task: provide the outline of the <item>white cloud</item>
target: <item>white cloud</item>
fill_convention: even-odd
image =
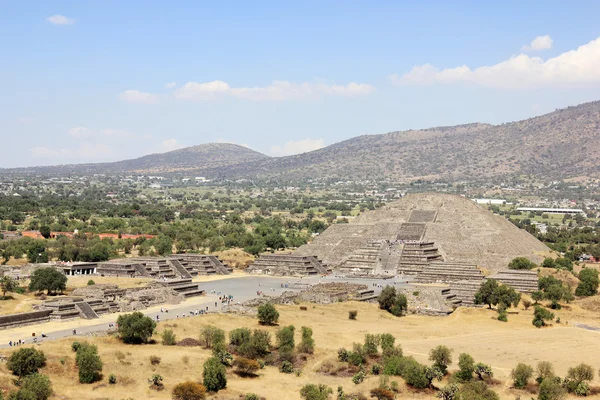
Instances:
[[[119,98],[124,101],[135,103],[154,104],[158,102],[158,95],[139,91],[137,90],[126,90],[118,96]]]
[[[46,20],[55,25],[71,25],[75,23],[75,19],[72,19],[62,15],[57,14],[46,18],[48,19]]]
[[[125,138],[132,138],[136,136],[135,134],[126,130],[120,129],[105,129],[101,131],[104,136],[112,137]]]
[[[53,158],[55,163],[66,164],[79,160],[85,160],[102,158],[112,153],[112,149],[110,146],[103,144],[95,144],[87,142],[83,142],[78,147],[73,149],[59,148],[53,148],[42,146],[38,146],[28,149],[33,156],[41,158]],[[58,157],[61,160],[56,160]]]
[[[170,82],[166,84],[165,83],[165,88],[169,89],[173,88],[177,85],[176,82]]]
[[[522,47],[521,50],[526,52],[529,51],[538,51],[552,48],[553,43],[553,39],[548,35],[538,36],[529,44]]]
[[[496,88],[511,89],[518,89],[534,87],[569,87],[579,85],[600,84],[600,37],[576,49],[561,54],[545,61],[541,58],[521,54],[491,66],[484,66],[473,69],[465,65],[441,70],[430,64],[416,66],[408,72],[400,76],[395,74],[390,77],[393,83],[399,85],[421,85],[466,83]]]
[[[325,143],[323,139],[312,139],[308,138],[302,140],[294,141],[290,141],[286,142],[283,146],[272,146],[270,149],[270,153],[275,156],[286,156],[296,154],[304,153],[319,149],[325,147]]]
[[[270,85],[263,87],[231,87],[228,83],[218,80],[204,83],[188,82],[175,92],[175,97],[180,99],[193,100],[208,100],[225,96],[229,96],[242,99],[257,101],[279,101],[293,99],[317,98],[323,96],[356,96],[370,93],[374,90],[373,86],[366,84],[360,84],[352,82],[346,85],[331,85],[320,83],[302,83],[298,84],[286,81],[275,81]]]
[[[171,138],[163,141],[162,140],[161,146],[161,150],[165,152],[171,151],[184,147],[183,145],[179,143],[177,139]]]
[[[82,138],[90,136],[92,132],[90,129],[84,126],[77,126],[79,127],[75,127],[68,130],[68,134],[71,136],[78,138]]]

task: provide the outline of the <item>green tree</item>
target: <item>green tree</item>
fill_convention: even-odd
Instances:
[[[473,358],[469,354],[465,353],[461,353],[459,356],[459,360],[458,365],[460,370],[457,372],[457,376],[462,382],[469,381],[472,379],[475,368],[475,363]]]
[[[322,384],[317,385],[313,384],[307,384],[301,388],[300,393],[301,397],[306,400],[328,400],[333,392],[332,388]]]
[[[67,277],[62,273],[51,267],[37,268],[32,274],[29,286],[29,290],[34,290],[39,292],[46,290],[49,295],[52,292],[58,291],[62,292],[66,289]]]
[[[6,293],[15,291],[18,285],[17,285],[16,281],[9,276],[5,275],[0,278],[0,287],[2,291],[3,297],[5,300],[6,298]]]
[[[278,321],[279,317],[279,313],[271,303],[266,303],[259,306],[257,311],[259,323],[262,325],[275,325]]]
[[[118,332],[124,343],[137,344],[146,343],[152,335],[154,330],[156,327],[156,323],[149,317],[145,316],[140,312],[135,312],[119,316],[117,320]]]
[[[429,360],[433,362],[433,366],[438,368],[444,375],[447,373],[447,368],[452,362],[452,350],[447,347],[443,345],[439,345],[431,350],[429,356]]]
[[[19,391],[23,395],[21,397],[28,398],[25,396],[23,396],[24,392],[28,397],[31,393],[33,399],[38,400],[46,400],[53,394],[52,385],[50,379],[45,375],[34,373],[23,378],[22,382],[21,382]]]
[[[592,296],[597,294],[599,283],[600,284],[598,270],[589,268],[583,268],[579,274],[579,278],[580,282],[576,288],[575,295],[580,296]]]
[[[394,299],[394,303],[389,311],[395,316],[403,316],[406,312],[408,309],[408,301],[406,295],[402,294],[403,293],[398,293]]]
[[[499,286],[497,281],[493,279],[488,279],[481,285],[479,289],[475,294],[475,304],[487,304],[490,309],[492,308],[492,304],[497,304],[495,299],[495,294],[498,287]]]
[[[541,327],[546,325],[545,321],[554,319],[554,314],[551,312],[540,306],[535,306],[534,313],[534,317],[532,321],[532,324],[538,328],[542,328]]]
[[[295,346],[294,333],[295,329],[293,325],[281,328],[277,331],[276,336],[279,354],[280,359],[283,360],[293,362],[293,351]]]
[[[547,268],[555,268],[556,266],[555,260],[551,258],[545,258],[541,266]]]
[[[532,262],[528,259],[525,257],[517,257],[510,261],[511,262],[507,265],[509,269],[521,270],[525,269],[528,270],[536,267],[536,264]]]
[[[226,388],[227,385],[226,370],[225,366],[215,357],[210,357],[203,365],[203,383],[208,391],[217,392],[222,389]]]
[[[45,225],[41,225],[39,231],[40,229],[40,234],[46,239],[50,238],[51,234],[51,230],[49,226]]]
[[[526,387],[530,378],[532,377],[533,373],[533,368],[528,365],[523,363],[519,363],[511,372],[511,377],[513,380],[513,385],[515,388],[522,389]]]
[[[82,343],[78,349],[76,355],[76,362],[79,372],[79,379],[80,383],[92,383],[98,381],[103,367],[103,364],[97,352],[97,346],[86,343]]]
[[[46,365],[46,358],[43,352],[32,348],[22,348],[11,354],[8,360],[7,367],[12,373],[20,378],[32,374],[37,373],[39,369]]]
[[[553,365],[549,362],[545,361],[540,361],[542,362],[539,362],[536,368],[537,373],[536,382],[540,384],[541,384],[544,379],[550,378],[554,378],[555,376],[554,369]]]
[[[457,393],[457,399],[464,400],[498,400],[500,399],[499,395],[489,388],[487,386],[484,382],[480,381],[473,381],[464,384]]]
[[[165,329],[162,333],[161,336],[162,340],[162,344],[166,346],[172,346],[176,344],[176,336],[173,331],[173,330],[169,329]]]
[[[493,377],[493,372],[491,366],[481,363],[477,363],[475,366],[474,371],[477,376],[479,380],[486,380]]]
[[[364,339],[364,343],[363,348],[365,354],[371,357],[376,357],[378,354],[378,349],[381,339],[380,335],[372,334],[366,334]]]
[[[299,342],[298,351],[301,353],[310,354],[314,353],[315,342],[312,336],[313,332],[311,328],[302,326],[301,328],[302,338],[300,344]]]
[[[204,343],[205,348],[209,349],[213,349],[219,347],[223,347],[225,343],[225,331],[217,327],[210,325],[206,325],[201,328],[200,336],[200,340]]]
[[[538,400],[564,400],[567,396],[567,392],[565,388],[561,385],[560,381],[552,377],[550,378],[545,378],[541,383],[539,389]]]
[[[394,286],[387,285],[381,292],[378,298],[379,308],[385,310],[390,311],[395,302],[396,298],[396,290]]]
[[[507,308],[511,306],[517,307],[520,301],[521,297],[520,293],[518,293],[511,287],[507,285],[499,285],[494,292],[494,304],[503,304]]]
[[[582,363],[574,367],[569,368],[564,382],[566,387],[569,392],[573,392],[579,395],[587,395],[589,391],[589,387],[587,382],[593,381],[594,375],[594,371],[590,365]]]

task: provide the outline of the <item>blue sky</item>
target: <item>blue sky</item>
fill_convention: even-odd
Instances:
[[[411,2],[389,1],[216,2],[180,1],[3,1],[0,5],[0,127],[4,143],[0,167],[111,161],[215,141],[239,143],[270,155],[284,155],[311,150],[359,135],[473,122],[499,123],[534,116],[562,107],[600,99],[600,24],[600,1],[529,1],[525,2],[437,1]]]

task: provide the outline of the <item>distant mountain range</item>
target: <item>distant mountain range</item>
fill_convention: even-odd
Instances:
[[[450,181],[465,180],[483,180],[525,174],[551,179],[580,176],[600,176],[600,102],[597,101],[563,109],[544,115],[525,120],[497,125],[477,123],[464,125],[359,136],[315,151],[286,157],[271,157],[238,145],[213,143],[190,147],[161,154],[154,154],[131,160],[109,163],[1,170],[0,173],[70,173],[77,174],[100,173],[172,173],[180,175],[201,175],[213,178],[235,178],[295,180],[327,177],[351,180],[366,179],[378,180],[439,179]]]

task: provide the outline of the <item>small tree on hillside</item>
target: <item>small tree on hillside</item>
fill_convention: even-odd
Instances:
[[[461,353],[459,356],[459,360],[458,364],[460,369],[456,374],[459,379],[464,382],[473,379],[473,374],[475,370],[475,363],[473,357],[466,353]]]
[[[528,259],[525,257],[517,257],[510,261],[511,262],[507,265],[509,269],[520,270],[529,270],[536,267],[536,264],[532,262]]]
[[[535,306],[534,315],[534,317],[532,321],[532,324],[538,328],[542,328],[541,327],[546,325],[546,321],[555,319],[554,318],[554,314],[551,312],[540,306]]]
[[[403,316],[406,312],[408,309],[408,301],[406,295],[402,294],[403,293],[398,293],[395,298],[394,300],[394,304],[393,305],[389,311],[395,316]]]
[[[584,268],[579,274],[580,283],[578,285],[575,292],[576,296],[592,296],[597,294],[598,289],[600,281],[599,278],[599,274],[597,270],[589,268]]]
[[[32,348],[22,348],[11,354],[8,360],[7,367],[12,373],[20,378],[32,374],[37,373],[39,369],[46,365],[46,358],[43,352]]]
[[[273,325],[277,324],[279,317],[279,313],[271,303],[266,303],[259,306],[257,311],[258,313],[258,320],[261,325]]]
[[[146,343],[152,335],[157,324],[149,317],[145,316],[140,312],[134,312],[132,313],[119,316],[117,320],[118,332],[123,342],[131,344],[137,344]]]
[[[34,373],[23,378],[16,396],[17,400],[46,400],[53,394],[52,385],[50,379],[45,375]],[[11,399],[14,397],[8,397]]]
[[[430,351],[429,360],[433,362],[433,366],[438,368],[444,375],[447,373],[447,368],[452,362],[452,350],[447,347],[443,345],[439,345]]]
[[[101,360],[97,352],[97,346],[86,343],[82,343],[78,349],[76,355],[76,364],[79,370],[79,379],[80,383],[92,383],[99,380],[103,365]]]
[[[333,392],[332,388],[322,384],[317,385],[313,384],[307,384],[301,388],[300,393],[301,397],[305,400],[327,400]]]
[[[522,389],[526,387],[530,378],[532,377],[533,373],[533,369],[531,366],[521,363],[519,363],[511,372],[511,377],[513,380],[513,385],[515,388]]]
[[[166,346],[172,346],[176,344],[176,336],[173,331],[173,330],[169,329],[165,329],[162,333],[161,336],[162,340],[162,344]]]
[[[489,379],[493,377],[493,372],[491,366],[481,363],[477,363],[475,366],[474,371],[478,378],[480,380],[484,381]]]
[[[538,400],[562,400],[566,399],[567,395],[567,391],[556,378],[545,378],[541,383],[539,387],[539,391]]]
[[[226,373],[226,369],[224,365],[215,357],[210,357],[203,365],[203,383],[207,390],[214,392],[218,392],[219,390],[224,389],[227,385]]]
[[[200,341],[204,342],[204,348],[211,349],[217,347],[224,347],[225,341],[225,331],[221,329],[211,325],[207,325],[202,327],[200,334]]]
[[[0,288],[2,291],[3,299],[6,299],[6,293],[9,292],[13,292],[17,289],[17,285],[16,281],[9,276],[4,276],[0,278]]]
[[[51,230],[49,226],[45,225],[42,225],[40,228],[40,234],[46,239],[50,238],[51,234]]]
[[[396,297],[396,290],[394,286],[387,285],[381,292],[378,297],[378,301],[380,309],[387,310],[387,311],[391,310],[391,309],[394,304]]]
[[[487,304],[490,309],[492,308],[492,304],[497,304],[495,301],[495,293],[499,285],[497,281],[493,279],[488,279],[481,285],[479,289],[475,294],[475,304]]]
[[[313,354],[315,345],[315,341],[312,337],[313,332],[311,328],[305,327],[301,327],[302,334],[302,338],[297,350],[301,353],[309,354]]]
[[[188,381],[177,384],[173,389],[172,394],[172,400],[204,400],[206,397],[206,388],[201,384],[192,381]]]
[[[51,267],[38,268],[32,273],[29,288],[30,290],[39,292],[46,290],[48,294],[57,291],[63,292],[66,289],[67,277],[62,273]]]

